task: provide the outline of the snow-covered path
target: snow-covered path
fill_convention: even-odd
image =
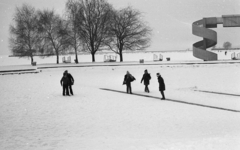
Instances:
[[[0,76],[1,85],[0,90],[1,97],[0,102],[0,149],[9,150],[83,150],[156,150],[162,149],[175,150],[213,150],[217,149],[226,150],[236,150],[240,149],[240,113],[220,109],[210,108],[211,106],[219,108],[224,108],[232,110],[240,110],[240,87],[240,75],[239,64],[218,64],[214,65],[162,66],[134,66],[124,67],[118,66],[98,67],[76,68],[68,68],[68,71],[73,75],[75,82],[73,88],[75,96],[63,97],[61,94],[60,80],[65,69],[46,69],[37,74],[8,75]],[[156,75],[157,71],[161,73],[166,83],[166,97],[175,101],[162,101],[155,98],[132,95],[100,89],[102,88],[120,91],[125,91],[125,86],[122,84],[123,78],[127,70],[138,79],[132,83],[133,93],[148,95],[155,97],[160,97]],[[152,79],[150,85],[150,93],[143,93],[144,86],[140,82],[143,72],[146,68],[151,73]],[[197,90],[235,94],[235,96],[202,92]],[[199,104],[210,107],[204,107],[193,104]],[[182,103],[176,101],[188,102]]]

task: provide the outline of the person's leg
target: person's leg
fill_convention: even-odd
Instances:
[[[129,85],[130,94],[132,94],[131,82]]]
[[[72,96],[73,94],[73,92],[72,87],[73,86],[69,85],[69,90],[71,94]]]
[[[63,92],[62,93],[64,97],[65,95],[65,86],[63,84],[62,89],[63,87]]]
[[[164,91],[160,91],[162,96],[162,99],[165,99]]]
[[[126,85],[126,90],[127,94],[129,90],[129,87],[127,83]]]
[[[146,92],[150,93],[148,92],[150,92],[147,84],[146,87]]]
[[[69,86],[67,84],[66,89],[66,95],[70,96],[69,93]]]

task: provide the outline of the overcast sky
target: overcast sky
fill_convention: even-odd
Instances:
[[[109,0],[107,1],[116,8],[121,8],[131,6],[136,9],[140,10],[143,14],[144,19],[153,30],[151,45],[147,50],[151,51],[166,50],[177,50],[192,49],[192,44],[202,39],[202,38],[192,35],[192,23],[205,17],[220,17],[223,15],[240,14],[240,0]],[[64,12],[66,0],[0,0],[0,55],[10,54],[8,43],[9,35],[9,26],[12,22],[12,19],[15,12],[15,8],[20,6],[24,3],[30,4],[37,9],[43,9],[47,8],[56,10],[60,14]],[[217,47],[221,47],[225,41],[231,42],[234,47],[240,47],[240,28],[223,28],[222,25],[218,25],[218,28],[214,28],[218,33],[218,42]]]

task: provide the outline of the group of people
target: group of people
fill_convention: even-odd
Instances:
[[[73,95],[72,85],[74,84],[74,79],[70,73],[68,73],[67,69],[65,72],[64,70],[63,76],[60,81],[60,83],[63,88],[63,94],[62,92],[63,96],[67,95],[65,96],[70,96],[70,94]]]
[[[126,84],[127,89],[127,93],[128,93],[132,94],[131,81],[132,83],[135,79],[136,81],[135,77],[130,74],[128,70],[126,74],[124,77],[123,85],[124,84]],[[144,82],[145,88],[145,92],[149,93],[150,92],[148,86],[150,84],[151,76],[148,72],[149,71],[145,70],[143,76],[141,80],[141,83]],[[160,99],[164,100],[165,99],[165,95],[164,93],[165,89],[165,85],[164,80],[161,76],[160,73],[155,74],[157,75],[159,86],[159,90],[162,96],[163,97]]]
[[[63,74],[63,76],[60,81],[61,86],[63,87],[63,91],[62,95],[65,96],[70,96],[70,94],[73,95],[72,85],[74,84],[74,79],[72,75],[66,70],[65,70]],[[132,83],[135,79],[136,81],[135,77],[130,74],[128,70],[126,74],[124,77],[124,79],[123,84],[127,84],[126,85],[127,90],[126,88],[127,93],[128,93],[132,94],[131,81]],[[150,91],[148,87],[149,83],[150,85],[151,75],[147,72],[149,71],[145,70],[143,76],[141,80],[141,83],[144,82],[145,88],[145,92],[149,93]],[[160,73],[158,73],[156,74],[158,79],[159,85],[159,90],[162,96],[162,98],[160,99],[164,100],[165,98],[164,92],[165,90],[165,85],[164,80],[161,76]]]

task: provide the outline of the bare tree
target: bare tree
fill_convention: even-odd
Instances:
[[[25,4],[24,3],[22,7],[16,7],[16,9],[15,14],[13,19],[14,23],[13,25],[10,25],[10,37],[9,42],[10,44],[10,48],[14,56],[15,55],[16,55],[20,57],[30,57],[31,59],[31,65],[33,62],[33,56],[35,55],[39,48],[41,43],[41,38],[38,33],[37,24],[37,20],[35,8],[29,5]]]
[[[68,26],[68,22],[64,20],[52,10],[44,10],[38,12],[39,18],[39,34],[43,37],[44,41],[44,48],[43,53],[47,53],[51,55],[51,54],[55,54],[57,58],[56,62],[58,65],[59,61],[59,55],[62,54],[66,53],[67,49],[66,51],[67,43],[69,42],[67,36],[68,32],[67,28]]]
[[[223,46],[227,51],[230,47],[231,49],[232,44],[229,42],[224,42]]]
[[[78,6],[79,10],[76,17],[77,17],[78,33],[80,36],[83,43],[84,50],[85,50],[91,53],[92,57],[92,61],[95,62],[95,53],[105,46],[106,41],[108,38],[110,16],[111,14],[111,9],[112,9],[111,5],[104,0],[79,0],[78,2]]]
[[[115,11],[112,16],[111,23],[111,31],[109,36],[111,37],[111,42],[106,43],[111,50],[120,55],[120,60],[122,63],[123,59],[122,53],[123,51],[132,50],[143,50],[148,47],[149,47],[150,41],[151,30],[141,19],[141,14],[139,11],[135,10],[130,7],[128,7],[117,11]]]
[[[78,63],[78,51],[80,51],[81,44],[80,37],[77,31],[77,22],[78,22],[77,18],[77,14],[79,10],[78,4],[78,0],[68,0],[66,4],[66,15],[68,19],[69,25],[68,35],[69,37],[69,46],[73,48],[75,52],[75,63]]]

